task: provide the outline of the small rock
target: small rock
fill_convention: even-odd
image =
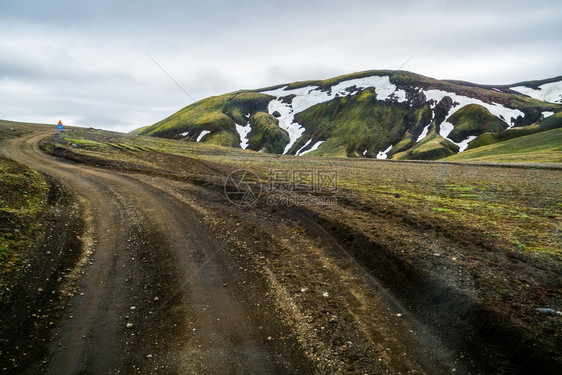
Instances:
[[[515,295],[509,292],[506,292],[501,294],[502,299],[511,301],[512,300],[513,300],[515,296],[513,296]]]
[[[325,292],[322,294],[324,298],[325,297],[329,297],[329,292],[325,291],[327,292]]]
[[[436,252],[437,253],[433,253],[433,256],[438,257],[442,256],[441,255],[440,253]]]
[[[268,336],[267,340],[270,341],[274,340],[273,339],[272,336]]]
[[[137,308],[135,306],[131,306],[130,309],[130,310],[134,310]]]
[[[131,323],[127,323],[126,326],[126,328],[132,328],[133,326],[133,324]]]
[[[152,354],[149,354],[145,357],[148,358],[152,358],[153,357]]]
[[[159,298],[157,295],[155,298],[154,296],[154,301],[158,301],[159,299]]]

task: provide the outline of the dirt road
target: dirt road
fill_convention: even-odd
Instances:
[[[131,373],[135,370],[145,373],[159,369],[165,372],[234,373],[288,373],[307,367],[303,358],[294,358],[291,353],[274,353],[266,347],[269,334],[254,323],[251,318],[253,308],[236,292],[236,282],[221,263],[228,249],[212,235],[193,209],[169,195],[135,178],[66,162],[46,155],[38,147],[39,141],[47,135],[40,133],[12,141],[4,149],[4,154],[59,180],[73,192],[83,205],[88,225],[84,240],[86,250],[74,273],[78,278],[65,315],[57,324],[46,361],[39,370],[54,374],[93,373]]]
[[[523,270],[555,291],[560,263],[520,253],[507,252],[476,230],[463,227],[443,229],[440,219],[412,218],[408,210],[383,200],[372,203],[343,190],[337,195],[338,204],[326,207],[287,207],[269,204],[263,196],[251,207],[232,206],[224,196],[223,181],[235,165],[210,162],[191,157],[143,150],[125,161],[90,157],[66,151],[65,158],[47,155],[37,145],[52,133],[38,132],[2,143],[0,152],[51,177],[58,195],[64,194],[78,213],[57,225],[61,232],[79,233],[79,241],[65,241],[63,254],[82,254],[68,266],[45,278],[57,279],[52,291],[40,285],[44,305],[26,305],[9,316],[29,315],[21,325],[48,328],[18,338],[17,328],[11,331],[12,347],[3,354],[15,373],[83,374],[112,373],[253,374],[292,373],[310,374],[491,373],[499,374],[552,373],[559,361],[557,317],[540,318],[548,338],[531,330],[524,320],[533,315],[503,313],[512,300],[520,297],[506,294],[505,306],[494,294],[500,279],[525,291],[529,286],[520,278]],[[529,299],[519,305],[535,314]]]

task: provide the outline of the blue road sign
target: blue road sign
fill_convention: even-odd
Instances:
[[[57,129],[60,130],[64,129],[63,128],[63,126],[64,125],[61,124],[57,125]]]

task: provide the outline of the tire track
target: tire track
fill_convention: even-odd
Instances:
[[[37,144],[50,133],[33,134],[5,143],[4,152],[10,157],[57,179],[85,201],[91,213],[90,223],[94,229],[93,253],[78,284],[79,292],[72,297],[66,315],[57,326],[45,369],[47,373],[129,373],[133,369],[147,373],[160,367],[176,372],[221,373],[274,373],[280,368],[276,358],[283,358],[283,363],[292,363],[280,353],[270,353],[264,344],[267,340],[251,320],[251,312],[241,302],[233,289],[235,282],[215,259],[215,255],[226,250],[198,218],[191,208],[159,190],[127,176],[72,163],[43,154]],[[157,285],[161,296],[157,300],[147,290]],[[175,291],[163,290],[162,285],[178,287]],[[174,351],[162,352],[162,347],[173,347]],[[127,330],[126,320],[132,327]]]

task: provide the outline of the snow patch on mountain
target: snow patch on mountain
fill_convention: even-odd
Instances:
[[[299,156],[305,155],[305,154],[313,151],[317,149],[325,141],[319,141],[315,143],[310,149],[305,151],[301,153],[300,154]]]
[[[543,113],[542,111],[543,118],[546,118],[551,116],[555,113],[551,111],[544,111]]]
[[[524,113],[520,110],[507,108],[497,103],[492,102],[492,104],[486,103],[478,99],[468,97],[440,90],[425,90],[424,93],[428,101],[433,101],[430,108],[435,109],[436,105],[446,96],[449,96],[453,101],[454,105],[449,111],[443,123],[441,123],[439,133],[442,137],[459,146],[459,152],[464,151],[467,147],[469,142],[476,138],[476,137],[471,136],[461,142],[455,142],[447,137],[455,127],[447,121],[454,113],[469,104],[477,104],[489,110],[494,115],[507,123],[509,129],[514,126],[514,122],[519,116],[524,117]]]
[[[371,87],[375,88],[378,100],[385,100],[390,99],[399,102],[406,102],[406,92],[396,87],[390,80],[388,76],[371,76],[343,81],[334,85],[329,90],[323,90],[318,86],[308,86],[289,90],[287,86],[273,90],[265,91],[261,93],[273,96],[277,98],[271,101],[268,106],[268,110],[270,114],[277,112],[281,115],[278,116],[279,126],[288,132],[290,141],[285,148],[283,153],[286,154],[296,141],[301,137],[305,130],[300,124],[294,121],[295,115],[315,105],[330,101],[338,97],[342,97],[355,95],[361,91],[357,90]],[[291,103],[284,103],[281,98],[294,95]],[[358,89],[353,90],[354,87]]]
[[[432,105],[433,109],[443,97],[448,96],[455,102],[459,104],[453,106],[449,112],[445,121],[457,111],[467,105],[472,104],[477,104],[489,110],[494,115],[501,119],[508,124],[508,127],[512,127],[514,122],[519,116],[524,117],[524,113],[520,110],[508,108],[496,103],[489,104],[482,101],[481,100],[468,97],[449,92],[438,90],[425,90],[424,93],[427,99],[436,101]]]
[[[459,143],[455,143],[459,148],[459,152],[463,152],[467,148],[469,143],[473,140],[477,138],[476,136],[469,136],[464,140]]]
[[[335,92],[341,96],[347,96],[348,92],[344,89],[350,88],[354,86],[358,88],[365,89],[371,87],[375,88],[378,100],[382,100],[393,99],[399,102],[406,102],[406,93],[404,90],[398,89],[395,85],[390,82],[390,78],[387,76],[370,76],[372,77],[367,77],[343,81],[331,87],[332,95]],[[352,92],[352,96],[358,92]]]
[[[376,156],[377,159],[387,159],[388,155],[387,157],[388,151],[389,153],[393,146],[391,144],[386,150],[382,151],[379,152]]]
[[[312,141],[312,139],[309,139],[305,144],[304,146],[299,149],[296,153],[297,156],[299,156],[300,152],[308,146]]]
[[[203,130],[198,137],[196,141],[196,142],[200,142],[203,137],[210,133],[210,131],[204,130]]]
[[[240,145],[242,149],[246,149],[247,148],[249,144],[249,140],[247,137],[251,130],[251,127],[249,123],[245,126],[239,125],[240,124],[235,124],[236,130],[238,133],[240,137]]]
[[[270,114],[277,112],[281,115],[278,117],[279,125],[282,129],[287,131],[290,140],[284,149],[283,154],[286,154],[296,141],[301,137],[305,130],[300,124],[294,121],[295,112],[290,104],[282,102],[281,98],[270,102],[268,106],[268,110]]]
[[[453,131],[454,127],[451,123],[445,121],[440,124],[440,126],[439,135],[444,138],[447,139],[448,135]]]
[[[424,127],[424,130],[423,128],[422,132],[418,137],[416,141],[416,143],[419,142],[424,139],[427,135],[429,131],[429,126],[430,128],[431,123]]]
[[[432,117],[428,125],[426,125],[422,131],[422,132],[418,137],[416,141],[416,143],[417,143],[424,139],[427,135],[429,131],[429,129],[435,117],[435,113],[436,112],[432,111]]]
[[[557,82],[547,83],[540,86],[536,89],[524,86],[520,86],[510,87],[510,89],[531,97],[532,98],[552,103],[562,103],[562,80]]]
[[[407,100],[406,96],[406,92],[403,90],[395,90],[393,94],[394,99],[399,102],[406,102]]]
[[[182,133],[181,133],[177,136],[184,137],[185,137],[189,135],[189,131],[187,131]]]
[[[440,128],[439,135],[445,139],[458,146],[459,148],[459,153],[467,149],[469,143],[477,137],[475,136],[470,136],[460,142],[456,142],[449,138],[448,137],[448,136],[452,131],[454,128],[453,124],[445,121],[441,123]]]

